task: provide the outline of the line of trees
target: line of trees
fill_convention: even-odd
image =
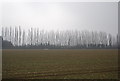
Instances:
[[[19,27],[2,27],[2,34],[3,40],[5,40],[9,41],[15,46],[29,46],[27,45],[35,46],[44,45],[49,46],[47,45],[62,46],[73,46],[94,47],[110,47],[117,46],[119,37],[117,34],[117,36],[113,36],[110,34],[108,34],[104,32],[88,31],[79,31],[75,30],[75,31],[70,30],[68,31],[69,30],[63,31],[47,31],[41,30],[38,28],[31,28],[27,30],[21,29],[20,25]]]

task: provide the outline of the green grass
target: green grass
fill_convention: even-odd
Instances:
[[[11,78],[18,79],[117,79],[118,74],[118,51],[114,49],[112,50],[104,49],[98,49],[76,50],[37,50],[33,50],[29,49],[31,50],[3,50],[3,71],[2,73],[3,79],[7,79]]]

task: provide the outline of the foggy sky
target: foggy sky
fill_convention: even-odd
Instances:
[[[21,2],[17,3],[7,2],[2,4],[2,21],[1,25],[4,27],[10,27],[20,26],[25,29],[32,27],[40,27],[38,28],[50,31],[48,30],[78,30],[83,31],[81,30],[96,31],[102,31],[116,35],[118,31],[118,3],[112,2],[50,2],[46,3],[40,2]]]

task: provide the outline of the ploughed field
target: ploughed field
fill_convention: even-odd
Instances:
[[[5,79],[117,79],[118,77],[118,50],[116,49],[79,49],[72,49],[74,50],[64,49],[47,50],[31,49],[24,50],[22,49],[13,49],[9,50],[5,49],[7,50],[3,50],[2,63],[2,78]]]

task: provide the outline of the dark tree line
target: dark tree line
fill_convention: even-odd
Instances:
[[[41,30],[38,28],[31,28],[27,30],[21,29],[20,25],[19,27],[2,27],[2,34],[3,40],[6,40],[12,43],[14,45],[12,46],[21,47],[26,47],[33,46],[31,47],[36,48],[42,46],[45,48],[46,47],[50,48],[49,47],[49,46],[53,48],[56,46],[56,47],[61,48],[66,48],[70,47],[73,48],[71,47],[78,48],[89,48],[94,47],[98,48],[99,46],[99,48],[108,47],[116,47],[118,44],[119,40],[119,36],[117,35],[118,36],[113,36],[110,34],[108,34],[104,32],[88,31],[66,31],[68,30],[64,31],[47,31]]]

